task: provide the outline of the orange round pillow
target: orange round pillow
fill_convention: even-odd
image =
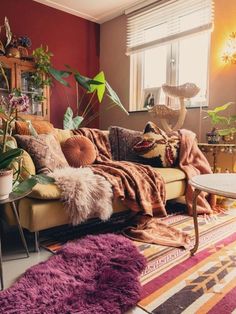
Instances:
[[[96,157],[96,151],[94,145],[89,139],[84,136],[76,135],[66,140],[62,145],[62,150],[67,160],[69,165],[76,168],[82,166],[90,165],[91,164],[95,161]]]

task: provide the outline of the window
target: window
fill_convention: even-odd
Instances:
[[[164,104],[166,99],[161,87],[165,83],[172,85],[179,85],[189,82],[195,83],[200,89],[198,95],[193,98],[186,101],[186,107],[198,107],[207,105],[208,83],[208,62],[210,37],[212,26],[212,5],[211,0],[170,0],[168,1],[160,1],[149,7],[128,15],[127,52],[130,56],[131,62],[130,111],[145,110],[154,104]],[[172,106],[176,105],[172,99],[171,102]]]

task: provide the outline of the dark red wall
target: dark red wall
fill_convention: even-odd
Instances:
[[[30,37],[32,41],[32,47],[31,51],[41,45],[47,45],[49,49],[54,55],[52,62],[55,67],[63,70],[65,63],[76,69],[83,75],[92,76],[98,73],[99,69],[99,25],[81,18],[72,15],[49,7],[33,1],[34,0],[1,0],[0,9],[0,26],[4,21],[4,16],[8,17],[12,31],[17,36],[26,35]],[[67,107],[69,102],[72,108],[76,108],[75,99],[75,90],[64,87],[58,83],[52,88],[51,103],[51,122],[57,127],[62,127],[63,115]]]

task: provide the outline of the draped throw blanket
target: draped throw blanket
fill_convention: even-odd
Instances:
[[[162,177],[159,175],[150,167],[139,164],[131,163],[123,161],[112,161],[109,142],[107,137],[102,130],[83,128],[75,131],[75,134],[83,135],[89,138],[95,145],[97,152],[96,164],[92,165],[93,171],[102,175],[107,178],[112,185],[115,193],[115,197],[126,198],[124,201],[131,209],[138,210],[138,207],[146,213],[150,214],[150,206],[155,205],[153,212],[159,212],[166,215],[165,206],[165,187]],[[205,156],[198,147],[196,139],[196,134],[188,130],[182,129],[177,132],[172,132],[176,135],[180,137],[179,168],[185,172],[187,178],[187,186],[185,196],[189,214],[192,215],[192,201],[194,189],[188,182],[194,175],[212,173],[211,168]],[[197,214],[212,214],[215,208],[216,200],[216,196],[202,192],[197,199]],[[150,185],[146,194],[142,189],[143,183]],[[150,193],[154,193],[154,200],[150,199]],[[150,176],[148,181],[142,179]],[[138,197],[135,203],[133,196]],[[135,192],[138,184],[139,190]],[[138,181],[134,182],[140,178],[141,184]],[[125,183],[125,189],[121,186]],[[156,184],[156,188],[152,186]],[[123,176],[119,177],[120,173]],[[140,202],[140,195],[141,197],[141,205]],[[128,192],[124,192],[126,189]],[[129,201],[129,196],[131,200]]]
[[[180,169],[184,171],[188,180],[192,178],[193,176],[203,174],[207,174],[212,173],[211,168],[206,158],[198,147],[195,134],[189,130],[181,129],[179,132],[181,140],[180,150],[179,155],[179,165]],[[197,214],[212,214],[214,210],[216,203],[216,199],[215,195],[204,193],[206,192],[201,192],[197,200]],[[185,192],[185,196],[189,214],[192,215],[192,204],[194,188],[189,184],[188,184]]]
[[[98,217],[103,220],[109,219],[112,213],[112,202],[113,196],[111,184],[102,176],[93,173],[91,169],[87,168],[73,168],[67,167],[65,168],[55,170],[51,175],[55,180],[56,185],[60,188],[62,200],[66,209],[71,223],[75,225],[85,221],[89,218],[94,217]]]
[[[93,172],[106,178],[111,184],[113,188],[113,194],[115,198],[119,198],[127,207],[134,211],[140,211],[151,216],[155,213],[165,216],[167,215],[165,207],[166,198],[165,185],[162,176],[155,171],[151,167],[132,162],[120,161],[112,161],[109,143],[106,135],[100,130],[86,128],[82,128],[75,131],[75,134],[83,135],[89,138],[94,144],[97,150],[97,157],[95,162],[96,163],[90,166]]]

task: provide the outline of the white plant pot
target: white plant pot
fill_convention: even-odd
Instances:
[[[3,200],[8,198],[10,193],[12,192],[13,178],[13,170],[11,169],[3,169],[5,170],[0,170],[0,200]]]

